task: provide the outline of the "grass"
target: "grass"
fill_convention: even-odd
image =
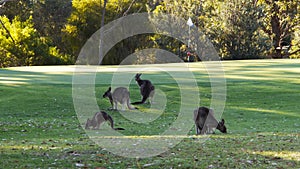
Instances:
[[[72,66],[49,67],[28,67],[0,69],[0,168],[124,168],[300,168],[300,143],[299,139],[300,117],[299,109],[300,73],[300,60],[253,60],[249,61],[222,61],[224,68],[227,84],[227,97],[225,110],[222,116],[226,121],[228,134],[217,133],[209,137],[201,136],[195,136],[193,127],[187,136],[169,135],[173,139],[180,137],[184,138],[179,144],[163,153],[149,158],[127,158],[113,154],[89,139],[88,134],[96,135],[100,132],[107,130],[85,132],[81,127],[84,123],[84,119],[93,115],[94,111],[88,112],[82,120],[78,119],[74,108],[72,94]],[[110,84],[114,68],[116,67],[110,66],[99,68],[95,83],[95,93],[97,105],[109,113],[114,119],[117,127],[122,127],[127,129],[119,132],[131,138],[145,140],[161,141],[165,138],[158,136],[177,119],[181,100],[177,82],[166,72],[155,71],[146,73],[141,77],[153,80],[157,90],[161,90],[165,95],[161,95],[162,99],[167,98],[166,107],[155,107],[149,112],[150,105],[142,105],[137,107],[144,113],[153,113],[153,119],[147,119],[146,123],[139,123],[139,115],[132,116],[135,112],[124,111],[126,112],[109,111],[110,103],[101,97]],[[189,66],[197,79],[201,100],[201,105],[209,106],[211,98],[211,85],[207,74],[201,63],[191,63]],[[140,100],[138,89],[134,81],[131,81],[129,86],[131,94],[131,101]],[[136,122],[126,119],[126,115],[131,118],[136,118]]]

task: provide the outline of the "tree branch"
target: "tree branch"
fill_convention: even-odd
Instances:
[[[7,33],[8,35],[12,40],[15,45],[15,41],[11,35],[10,32],[6,27],[2,21],[0,17],[0,23]]]
[[[273,34],[271,30],[266,28],[263,24],[261,27],[262,30],[270,36]]]
[[[300,52],[300,49],[297,50],[290,53],[289,54],[289,55],[293,55],[299,52]]]
[[[129,11],[135,2],[135,0],[132,0],[132,1],[128,8],[123,14],[123,16],[126,16]]]
[[[16,1],[14,0],[1,0],[0,3],[0,8],[4,6],[6,2],[12,1]]]

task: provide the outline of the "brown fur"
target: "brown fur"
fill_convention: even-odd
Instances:
[[[89,119],[88,117],[85,127],[85,129],[90,129],[92,126],[92,129],[99,129],[100,125],[105,122],[108,121],[109,121],[112,129],[117,130],[125,130],[122,128],[114,128],[114,122],[111,116],[105,112],[103,111],[99,112],[95,113],[95,114],[92,119]]]
[[[127,104],[128,109],[133,110],[137,108],[132,107],[130,103],[130,94],[128,90],[129,89],[123,88],[125,87],[120,87],[116,88],[112,93],[111,91],[111,87],[108,88],[108,89],[103,95],[104,98],[109,98],[111,104],[113,109],[117,110],[118,104],[118,102],[122,104],[122,110],[125,110],[125,104]]]
[[[215,128],[219,130],[223,133],[227,133],[227,130],[225,124],[225,120],[223,119],[219,122],[215,119],[213,110],[205,107],[199,107],[198,109],[194,110],[194,118],[196,130],[196,134],[207,134],[213,132],[213,128]]]
[[[140,79],[140,76],[143,74],[136,74],[135,79],[137,83],[140,88],[140,92],[142,96],[142,101],[140,101],[132,103],[133,104],[144,104],[149,97],[150,99],[150,103],[152,103],[152,100],[155,92],[155,88],[152,84],[151,81],[147,80],[144,80]]]

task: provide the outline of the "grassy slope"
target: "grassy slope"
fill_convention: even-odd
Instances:
[[[222,117],[226,119],[227,127],[229,133],[225,135],[218,132],[210,137],[205,143],[201,143],[201,136],[192,136],[194,131],[189,132],[191,137],[186,137],[179,145],[160,155],[151,158],[141,159],[124,158],[105,151],[90,140],[80,126],[72,103],[72,67],[32,67],[0,69],[0,159],[1,157],[0,168],[45,168],[52,167],[67,168],[85,165],[91,168],[95,167],[118,168],[156,168],[160,167],[167,168],[194,168],[198,167],[211,168],[298,168],[300,159],[299,122],[300,60],[256,60],[254,61],[231,61],[222,63],[225,69],[227,84],[227,98],[225,111]],[[176,119],[180,97],[177,84],[167,73],[159,72],[153,72],[145,75],[145,78],[151,79],[160,90],[164,91],[167,96],[168,103],[163,115],[158,119],[146,125],[129,122],[117,112],[108,111],[115,119],[117,125],[127,129],[122,134],[129,135],[151,135],[161,133],[169,123]],[[189,65],[196,77],[201,93],[201,104],[210,105],[210,85],[208,76],[200,63],[194,63]],[[112,74],[109,67],[105,67],[97,74],[96,83],[96,90],[97,102],[100,107],[106,109],[111,106],[108,102],[100,97],[109,85]],[[132,100],[140,99],[136,85],[132,80],[130,87]],[[147,106],[138,106],[142,110],[147,110]]]

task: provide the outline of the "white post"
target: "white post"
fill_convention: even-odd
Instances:
[[[188,37],[189,35],[188,42],[188,49],[190,46],[190,30],[191,26],[193,26],[194,25],[190,17],[189,18],[187,22],[188,27],[189,25],[189,33]]]
[[[188,32],[189,30],[188,35],[188,50],[190,47],[190,36],[191,26],[193,26],[194,25],[190,17],[189,18],[187,22],[188,27],[189,25],[189,28]],[[189,55],[188,58],[188,63],[190,59],[189,60]]]
[[[192,26],[189,26],[188,39],[188,49],[190,46],[190,27]]]

